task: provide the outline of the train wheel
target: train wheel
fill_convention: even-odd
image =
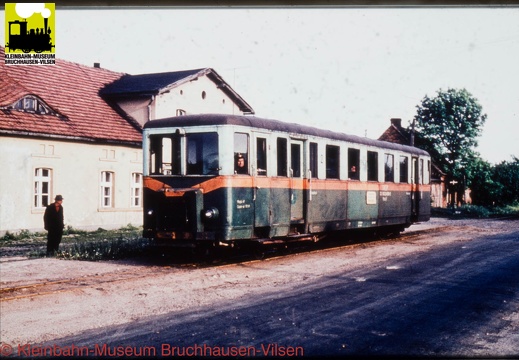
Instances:
[[[28,53],[32,50],[30,49],[23,49],[21,50],[25,53]]]

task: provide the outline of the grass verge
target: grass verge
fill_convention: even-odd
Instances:
[[[81,260],[91,260],[89,261],[120,259],[132,257],[146,252],[149,247],[150,243],[149,239],[142,238],[142,228],[130,225],[116,230],[110,230],[100,229],[90,232],[68,228],[64,231],[64,235],[60,245],[60,249],[55,256],[62,259]],[[6,234],[0,241],[0,250],[1,256],[13,256],[46,257],[46,233],[31,233],[26,230],[23,230],[16,234]]]
[[[519,218],[519,205],[510,205],[502,207],[488,207],[473,205],[465,205],[455,208],[432,208],[432,216],[454,218],[495,218],[499,217],[512,218]]]

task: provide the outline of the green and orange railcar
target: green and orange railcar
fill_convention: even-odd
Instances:
[[[158,245],[184,246],[225,246],[249,243],[280,243],[298,240],[317,240],[333,232],[366,229],[381,233],[397,233],[416,222],[430,220],[430,178],[431,160],[428,153],[418,148],[364,138],[311,127],[248,116],[206,114],[182,116],[150,121],[144,126],[143,137],[144,161],[144,236],[155,240]]]

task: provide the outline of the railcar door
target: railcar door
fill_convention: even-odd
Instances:
[[[267,153],[268,149],[267,138],[266,134],[256,133],[256,159],[254,165],[253,189],[254,193],[254,209],[255,213],[254,217],[255,221],[254,225],[257,232],[261,231],[261,229],[268,229],[271,223],[270,215],[271,213],[271,205],[270,201],[271,197],[271,189],[269,181],[267,177]],[[265,230],[262,231],[264,232],[256,235],[261,236],[268,236],[268,231],[265,235]]]
[[[416,222],[419,216],[420,202],[420,176],[419,162],[417,157],[412,157],[411,181],[412,192],[411,197],[412,201],[411,208],[411,220]]]
[[[299,140],[291,140],[290,165],[290,194],[291,212],[290,217],[291,225],[298,227],[304,223],[304,202],[303,179],[303,141]]]

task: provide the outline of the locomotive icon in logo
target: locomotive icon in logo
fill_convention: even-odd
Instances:
[[[51,36],[52,30],[49,24],[49,18],[52,14],[51,10],[46,7],[46,4],[6,4],[6,10],[8,5],[16,5],[16,14],[25,20],[18,20],[8,21],[8,40],[6,46],[11,51],[21,50],[25,53],[33,52],[40,53],[44,51],[52,52],[54,47]],[[36,5],[38,8],[27,9],[26,5]],[[30,16],[31,26],[37,25],[35,28],[29,28],[29,23],[27,20]],[[43,25],[43,27],[36,27],[39,25]],[[40,24],[36,24],[40,21]]]

